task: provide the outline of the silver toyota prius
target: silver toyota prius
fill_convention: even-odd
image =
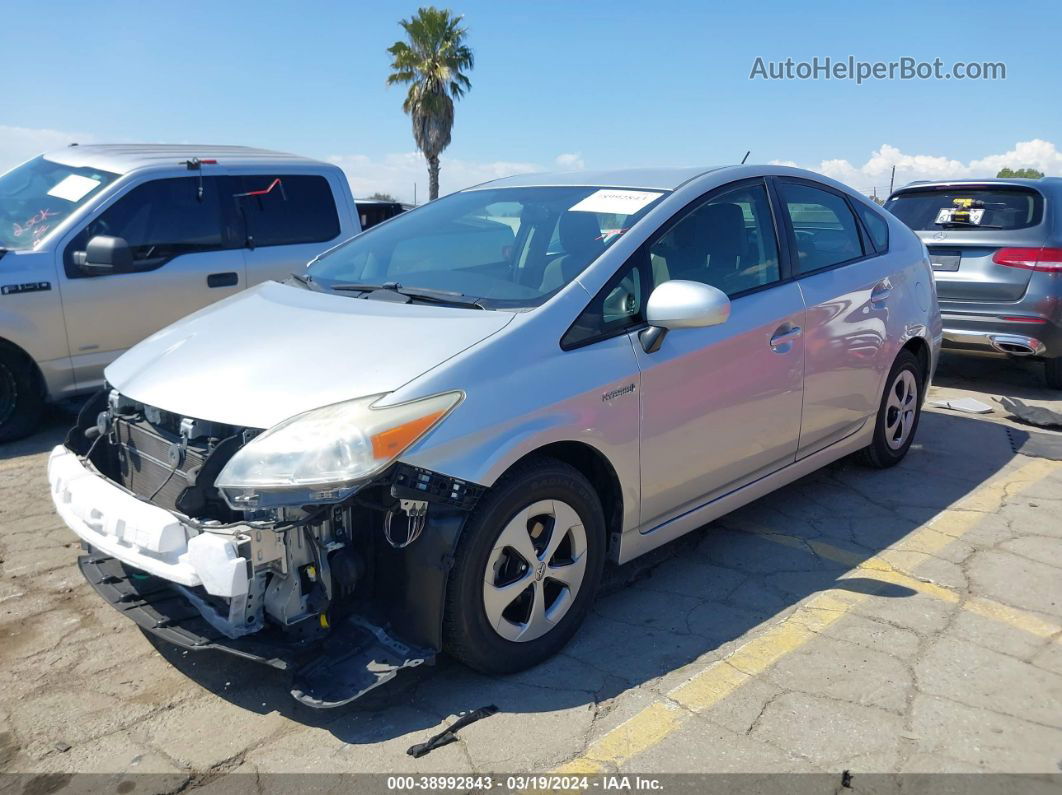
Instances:
[[[293,672],[293,696],[317,708],[343,704],[443,650],[486,673],[512,672],[536,664],[560,649],[587,615],[606,562],[624,563],[843,456],[854,454],[873,468],[897,464],[911,446],[943,334],[927,249],[903,223],[845,186],[814,173],[774,165],[514,176],[458,192],[387,221],[324,253],[284,283],[268,282],[191,315],[140,343],[107,368],[105,389],[87,403],[64,443],[50,454],[49,477],[56,510],[85,544],[78,566],[99,595],[151,634],[187,649],[219,649]]]

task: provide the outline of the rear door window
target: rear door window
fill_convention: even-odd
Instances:
[[[236,176],[232,181],[236,189],[233,198],[237,209],[245,218],[248,244],[257,247],[300,244],[330,241],[340,235],[340,225],[334,196],[326,178],[318,175],[261,174]]]
[[[786,180],[778,182],[779,192],[792,226],[797,254],[796,273],[802,274],[861,258],[864,253],[858,222],[844,197],[837,193],[806,184]]]
[[[1043,215],[1043,197],[1038,191],[1019,187],[986,188],[973,186],[969,188],[942,187],[912,189],[895,195],[888,200],[885,207],[914,231],[925,231],[947,229],[977,229],[1014,230],[1035,226],[1041,222]]]

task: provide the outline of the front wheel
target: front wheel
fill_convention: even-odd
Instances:
[[[922,400],[923,380],[921,363],[917,356],[907,350],[902,350],[898,356],[888,377],[877,415],[872,442],[858,454],[861,462],[870,467],[883,468],[894,466],[905,457],[913,440],[920,418]]]
[[[605,561],[605,522],[599,498],[588,480],[573,467],[551,458],[531,459],[503,477],[480,503],[460,539],[448,588],[444,628],[444,650],[471,667],[486,673],[511,673],[533,666],[558,652],[576,631],[590,609]]]
[[[16,440],[30,434],[37,426],[44,408],[44,401],[32,363],[17,351],[8,349],[0,346],[0,443]]]

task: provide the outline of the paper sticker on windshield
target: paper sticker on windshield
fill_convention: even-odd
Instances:
[[[970,209],[956,208],[943,208],[938,211],[938,214],[935,220],[935,224],[957,223],[967,223],[973,225],[980,225],[985,211],[983,208]]]
[[[63,179],[48,191],[48,195],[71,202],[77,202],[94,189],[100,185],[100,180],[94,179],[80,175],[72,174]]]
[[[587,212],[629,215],[636,213],[662,195],[660,192],[653,192],[629,190],[602,189],[594,192],[569,209],[574,212]]]

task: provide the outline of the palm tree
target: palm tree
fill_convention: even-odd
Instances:
[[[470,89],[470,81],[465,72],[473,68],[474,58],[471,50],[463,41],[468,30],[459,26],[463,17],[434,7],[421,7],[416,15],[399,23],[406,32],[407,41],[396,41],[388,50],[392,57],[392,72],[387,79],[388,85],[410,84],[402,109],[411,117],[415,143],[428,162],[430,199],[437,199],[439,190],[439,155],[450,144],[454,115],[454,101]]]

